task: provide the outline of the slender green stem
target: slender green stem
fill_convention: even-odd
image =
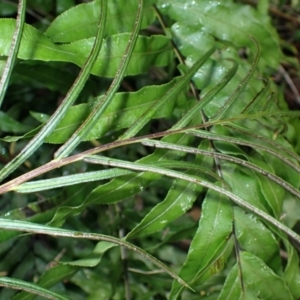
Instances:
[[[243,134],[251,137],[260,141],[262,141],[274,148],[276,148],[284,152],[288,155],[290,156],[297,161],[300,162],[300,156],[296,153],[273,140],[261,135],[257,134],[254,132],[236,124],[232,123],[233,124],[227,124],[226,127],[230,128],[235,131],[237,131]],[[257,144],[257,147],[261,146]]]
[[[27,232],[35,234],[44,234],[53,236],[64,237],[76,238],[81,239],[86,239],[110,242],[126,248],[135,252],[144,258],[150,261],[157,266],[163,270],[182,285],[190,289],[189,285],[176,274],[160,261],[142,249],[128,242],[123,239],[119,239],[114,237],[100,234],[93,233],[89,233],[74,231],[37,224],[32,223],[23,221],[4,219],[0,218],[0,228],[6,230],[10,230],[23,232]]]
[[[196,176],[187,175],[187,174],[163,168],[141,164],[133,162],[128,162],[115,159],[112,159],[101,156],[88,156],[83,160],[90,163],[105,165],[115,167],[122,168],[144,172],[151,172],[183,180],[197,184],[213,190],[221,194],[226,196],[238,205],[250,211],[259,216],[264,220],[270,223],[290,236],[291,238],[300,243],[300,236],[296,233],[280,222],[268,214],[247,202],[233,193],[222,188],[216,185],[206,181]]]
[[[203,125],[199,125],[187,128],[170,131],[165,131],[157,133],[139,137],[134,137],[130,139],[114,141],[114,142],[102,145],[75,155],[61,159],[53,160],[45,164],[10,181],[5,183],[0,186],[0,194],[3,194],[9,191],[13,190],[19,185],[29,180],[52,170],[84,159],[86,156],[95,154],[100,153],[107,150],[126,145],[128,145],[140,142],[144,139],[148,139],[157,138],[174,134],[183,133],[188,129],[202,128],[205,126],[212,126],[207,124]]]
[[[209,127],[214,125],[231,124],[237,120],[248,118],[257,118],[257,116],[263,116],[267,113],[262,112],[251,116],[247,115],[248,116],[243,115],[238,117],[226,119],[227,120],[219,120],[185,128],[182,128],[174,130],[170,130],[147,135],[138,137],[134,137],[126,140],[120,140],[93,148],[78,154],[58,160],[54,160],[25,174],[22,175],[0,186],[0,194],[13,190],[20,184],[25,182],[40,175],[52,170],[81,160],[85,158],[86,156],[95,154],[100,153],[104,151],[118,147],[132,144],[141,142],[146,139],[153,139],[180,133],[184,133],[194,129]],[[300,172],[300,167],[296,164],[294,164],[293,167],[297,172]]]
[[[160,141],[150,140],[143,140],[141,144],[148,146],[165,149],[181,151],[188,153],[191,153],[196,155],[198,154],[207,156],[216,157],[219,159],[229,161],[241,165],[250,169],[266,177],[272,181],[276,183],[300,199],[300,192],[295,188],[291,185],[283,180],[279,177],[245,160],[240,159],[232,156],[211,151],[202,150],[190,147],[173,144]]]
[[[10,78],[17,56],[22,36],[25,20],[26,4],[26,0],[19,0],[18,9],[18,15],[16,21],[16,27],[12,40],[7,60],[0,82],[0,108],[1,106],[4,98],[9,82]]]
[[[0,182],[17,168],[33,153],[34,153],[43,142],[46,137],[53,131],[58,123],[63,117],[69,108],[76,100],[80,92],[83,88],[89,76],[92,67],[97,57],[100,50],[102,44],[106,15],[107,0],[101,0],[101,10],[97,33],[95,39],[94,45],[88,58],[71,88],[64,99],[61,104],[48,121],[40,131],[26,146],[17,156],[0,171]]]
[[[89,172],[81,173],[67,176],[63,176],[55,178],[41,180],[30,182],[28,182],[18,186],[14,190],[20,193],[31,193],[39,191],[44,191],[50,189],[69,186],[71,185],[84,183],[87,182],[97,181],[109,179],[130,174],[132,172],[127,170],[121,169],[107,169],[109,170],[104,170]]]
[[[13,190],[19,193],[30,193],[42,191],[62,187],[88,182],[104,180],[110,179],[125,175],[132,174],[132,172],[128,170],[113,168],[109,169],[82,173],[77,174],[57,177],[53,178],[34,181],[26,182],[20,185],[16,186]],[[198,171],[208,175],[218,181],[222,181],[223,180],[211,171],[204,169],[199,166],[192,163],[170,160],[172,161],[160,161],[156,162],[156,166],[175,169],[185,169]]]
[[[206,123],[207,119],[207,118],[203,109],[203,108],[207,103],[206,102],[203,106],[203,101],[200,101],[200,96],[196,86],[194,82],[191,79],[190,83],[190,87],[192,92],[194,96],[202,107],[201,109],[199,109],[195,107],[195,111],[194,113],[192,109],[189,113],[194,115],[195,113],[196,112],[201,114],[202,123]],[[177,46],[173,40],[172,39],[172,43],[175,54],[180,64],[185,65],[185,62],[183,56],[179,50]],[[159,10],[158,10],[156,5],[154,5],[154,9],[158,19],[165,33],[165,34],[170,35],[166,28],[166,25],[161,15]],[[216,168],[220,177],[222,177],[221,168],[218,159],[215,157],[214,159]],[[211,148],[215,150],[215,146],[212,140],[209,141]],[[209,132],[209,128],[205,128],[205,130]],[[237,69],[237,63],[236,65],[236,71]]]
[[[47,289],[41,287],[36,284],[30,283],[27,282],[19,279],[13,278],[4,277],[0,277],[0,286],[7,288],[9,288],[18,290],[22,290],[28,292],[32,294],[38,295],[48,299],[57,300],[69,300],[69,298],[64,297],[54,292]]]
[[[87,135],[94,126],[98,121],[101,116],[109,105],[113,99],[115,94],[119,88],[125,74],[128,65],[132,55],[136,42],[138,38],[138,34],[141,26],[143,14],[143,0],[139,0],[137,15],[135,22],[134,27],[121,62],[113,81],[110,87],[101,101],[97,105],[89,116],[85,121],[76,131],[66,143],[61,147],[58,150],[55,154],[55,158],[62,158],[68,156],[75,148]]]
[[[236,138],[227,136],[222,136],[212,133],[206,131],[194,130],[190,130],[186,133],[190,133],[195,136],[212,140],[221,141],[234,144],[246,146],[256,149],[262,150],[273,155],[279,159],[286,164],[297,171],[297,168],[295,169],[295,162],[289,159],[285,156],[274,150],[272,148],[266,147],[262,145],[257,143],[251,142]],[[273,148],[277,148],[281,150],[286,151],[288,155],[289,154],[295,159],[296,159],[298,162],[300,158],[294,153],[293,153],[287,149],[276,143],[261,136],[255,135],[253,134],[252,136],[270,144]],[[232,128],[235,129],[235,127]],[[247,134],[247,132],[244,133]]]

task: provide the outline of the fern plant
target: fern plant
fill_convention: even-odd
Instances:
[[[139,0],[115,1],[97,0],[77,5],[72,1],[52,1],[45,1],[42,21],[29,26],[24,17],[39,7],[39,2],[20,0],[16,19],[0,18],[0,47],[2,78],[0,83],[2,164],[0,173],[2,201],[0,224],[1,230],[1,299],[33,299],[37,296],[52,299],[297,299],[300,295],[299,258],[297,248],[300,237],[294,228],[299,218],[295,212],[299,209],[299,145],[296,132],[299,127],[298,112],[289,111],[280,90],[270,78],[284,58],[281,52],[279,39],[262,3],[256,8],[230,1]],[[5,2],[0,7],[5,13],[15,9]],[[52,19],[53,10],[58,17]]]

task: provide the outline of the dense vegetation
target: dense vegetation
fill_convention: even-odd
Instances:
[[[300,71],[295,46],[299,33],[290,33],[298,18],[284,13],[288,6],[289,13],[298,13],[297,0],[290,5],[264,0],[256,4],[251,1],[165,0],[97,0],[93,1],[49,0],[20,0],[18,4],[5,0],[0,3],[0,106],[0,177],[1,181],[0,254],[0,299],[139,299],[248,299],[300,299],[299,245],[300,173],[299,111],[288,108],[285,79]],[[280,32],[282,17],[290,26],[288,32]],[[300,98],[293,83],[289,81],[295,94],[294,99]]]

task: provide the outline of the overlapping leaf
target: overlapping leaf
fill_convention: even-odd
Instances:
[[[218,300],[233,299],[239,299],[245,297],[248,299],[272,299],[276,300],[285,299],[293,299],[292,295],[282,278],[277,275],[269,268],[257,257],[251,253],[242,251],[240,254],[241,260],[241,270],[238,271],[237,265],[231,269],[231,272],[229,273],[224,286]],[[241,285],[241,280],[243,281],[245,290],[242,292]],[[239,277],[238,272],[242,273]]]
[[[18,58],[26,60],[31,59],[31,60],[52,61],[70,62],[82,67],[85,62],[94,42],[94,38],[79,40],[69,44],[58,45],[54,43],[45,35],[26,23],[25,26],[18,55]],[[140,36],[137,41],[134,52],[125,75],[134,75],[147,72],[151,65],[162,66],[168,65],[172,56],[172,51],[169,38],[162,36],[152,36],[150,37]],[[94,65],[91,72],[96,75],[100,76],[111,77],[115,76],[117,70],[125,50],[130,34],[128,33],[119,33],[105,39],[103,45]],[[12,38],[15,25],[15,20],[11,19],[0,19],[0,29],[3,34],[0,38],[0,55],[7,56],[9,50],[8,43]]]
[[[233,216],[232,211],[232,207],[228,201],[222,196],[214,192],[209,191],[202,205],[202,215],[200,220],[198,229],[192,241],[186,261],[179,273],[186,281],[192,283],[202,275],[214,262],[226,248],[229,239],[232,231],[232,220]],[[177,299],[183,288],[174,282],[169,299]]]
[[[198,0],[194,1],[175,0],[161,1],[160,2],[162,12],[169,15],[173,19],[180,22],[177,26],[184,26],[184,24],[190,28],[190,32],[197,35],[198,29],[204,35],[208,34],[221,41],[228,42],[238,48],[245,47],[249,47],[253,49],[250,37],[254,36],[262,47],[262,59],[269,65],[275,68],[277,67],[281,54],[279,44],[279,39],[275,31],[271,25],[267,16],[263,16],[259,14],[251,7],[230,1],[223,2],[217,1],[213,1],[207,2]],[[198,41],[194,39],[192,41],[195,45]]]
[[[247,214],[240,209],[236,207],[234,209],[234,215],[235,233],[241,249],[250,252],[255,255],[261,259],[273,269],[273,271],[279,274],[281,273],[281,264],[279,254],[279,245],[271,231],[266,228],[255,216]]]
[[[127,236],[127,238],[132,238],[134,237],[152,233],[153,232],[162,230],[165,227],[172,221],[179,217],[183,214],[189,209],[190,209],[193,203],[196,199],[198,194],[203,190],[203,188],[192,183],[188,183],[184,181],[178,180],[179,181],[174,181],[172,186],[169,191],[164,201],[155,206],[150,212]],[[199,165],[204,164],[208,168],[212,161],[210,158],[203,159],[202,157],[198,157],[194,162],[195,165]],[[205,143],[205,146],[202,145],[202,147],[207,147],[207,143]]]
[[[173,86],[178,82],[180,78],[177,78],[166,84],[159,86],[154,86],[146,87],[134,93],[117,93],[109,107],[105,111],[103,115],[89,133],[85,140],[89,140],[102,137],[106,132],[112,129],[117,130],[128,127],[137,120],[157,101]],[[65,117],[50,136],[46,140],[47,142],[56,143],[64,143],[78,127],[88,115],[90,107],[87,103],[71,108]],[[154,118],[166,118],[171,117],[176,101],[183,101],[187,98],[183,93],[179,93],[174,97],[160,110],[155,114]],[[99,101],[101,101],[102,97],[100,97],[95,101],[94,106]]]

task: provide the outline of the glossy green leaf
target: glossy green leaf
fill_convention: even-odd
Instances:
[[[242,79],[237,87],[233,92],[231,95],[222,106],[217,113],[213,118],[213,120],[217,119],[221,119],[228,115],[228,111],[233,107],[235,107],[237,102],[238,102],[239,97],[249,84],[249,83],[253,76],[258,64],[260,56],[260,50],[259,45],[255,39],[254,41],[253,41],[256,47],[256,51],[254,59],[250,69],[247,73],[245,77]]]
[[[202,275],[207,268],[212,265],[217,257],[226,247],[232,231],[232,222],[233,214],[231,204],[227,202],[226,198],[212,191],[209,191],[202,205],[202,211],[201,218],[199,222],[199,226],[190,246],[187,258],[179,273],[190,284]],[[177,299],[183,289],[175,281],[173,284],[169,299]]]
[[[121,179],[115,179],[112,181],[95,189],[90,193],[85,200],[85,203],[115,203],[121,200],[131,196],[139,192],[145,188],[151,182],[160,178],[162,176],[158,174],[148,173],[140,173],[129,176],[125,176]],[[147,163],[151,164],[153,160],[154,161],[166,159],[166,158],[171,159],[177,157],[178,159],[178,154],[173,154],[166,155],[165,151],[155,151],[155,153],[147,157],[141,159],[139,162]],[[177,141],[179,143],[186,143],[193,138],[183,135],[177,137],[173,136],[169,137],[169,140]],[[185,154],[179,154],[182,156]]]
[[[259,190],[259,186],[257,180],[255,179],[255,175],[251,170],[242,171],[237,168],[232,164],[224,163],[226,164],[222,164],[222,173],[224,178],[231,188],[231,190],[234,194],[242,196],[245,200],[261,210],[265,212],[269,208],[265,200],[261,195]]]
[[[77,214],[82,211],[91,204],[109,204],[116,203],[133,195],[140,192],[153,181],[159,179],[162,175],[145,172],[139,173],[114,179],[110,182],[100,186],[91,191],[86,197],[82,204],[77,207],[63,207],[59,208],[50,224],[58,224],[68,216],[71,215]],[[169,153],[166,155],[165,150],[156,150],[155,152],[147,157],[141,159],[140,162],[152,164],[153,160],[155,162],[173,158],[177,158],[184,155],[183,153]],[[192,138],[186,135],[179,135],[177,136],[172,136],[166,137],[166,140],[175,141],[179,143],[188,143]]]
[[[155,174],[145,174],[141,173],[141,174],[129,176],[123,181],[113,180],[112,182],[99,187],[90,193],[84,203],[114,203],[133,195],[146,187],[151,181],[159,179],[161,175]],[[196,120],[192,120],[198,113],[202,106],[214,97],[224,86],[228,82],[235,72],[235,68],[234,66],[229,74],[225,75],[222,81],[215,87],[194,107],[187,111],[187,112],[172,128],[173,130],[182,128],[193,122],[198,125],[199,121],[197,117]],[[178,159],[184,156],[184,153],[178,151],[156,150],[155,153],[143,158],[138,162],[145,163],[150,163],[158,161],[162,161],[165,159]],[[193,138],[184,134],[180,135],[166,136],[161,140],[176,144],[181,144],[185,145],[190,143],[193,139]]]
[[[0,172],[0,178],[1,182],[5,178],[17,168],[32,154],[42,145],[45,139],[52,131],[58,123],[75,101],[82,90],[90,75],[92,69],[102,45],[103,37],[103,31],[106,18],[106,8],[107,4],[106,0],[101,0],[101,6],[102,10],[99,19],[97,33],[86,60],[84,62],[83,67],[77,76],[76,80],[59,106],[52,115],[48,121],[29,143],[23,148],[21,152],[2,168]],[[26,38],[26,29],[23,30],[22,40]],[[21,53],[21,45],[18,54]],[[29,39],[35,37],[30,35]],[[32,49],[26,49],[27,50],[32,51]]]
[[[177,83],[180,78],[179,77],[166,84],[158,86],[145,87],[138,91],[133,93],[117,93],[114,98],[111,104],[105,111],[103,115],[89,133],[85,140],[89,140],[102,137],[111,128],[117,130],[128,127],[138,119],[142,115],[172,87]],[[91,107],[87,104],[82,104],[73,107],[69,110],[52,134],[47,137],[46,141],[52,143],[64,143],[85,119],[88,115]],[[166,105],[155,114],[154,118],[171,117],[176,101],[183,101],[186,97],[183,93],[179,93],[169,101],[167,105]],[[103,98],[99,96],[94,105]]]
[[[67,43],[87,38],[94,37],[96,33],[96,26],[100,11],[100,6],[99,4],[100,0],[96,0],[88,3],[84,3],[71,8],[60,15],[53,21],[46,31],[45,34],[52,39],[53,42],[58,43]],[[113,35],[117,33],[129,32],[132,30],[135,19],[135,15],[137,10],[137,1],[133,0],[122,0],[117,2],[109,1],[107,9],[107,19],[108,21],[105,30],[105,37]],[[151,5],[156,1],[150,0],[145,1],[143,12],[143,19],[142,28],[145,28],[151,24],[155,19],[154,12]]]
[[[162,202],[155,206],[153,208],[144,218],[127,236],[127,238],[133,238],[139,236],[146,235],[161,230],[174,220],[179,217],[192,207],[193,204],[199,194],[203,189],[202,187],[193,183],[187,182],[180,180],[175,180],[172,185],[166,197]],[[202,157],[198,157],[194,160],[194,164],[197,165],[205,164],[208,169],[210,163],[212,163],[210,158],[206,159],[206,160]],[[206,142],[201,148],[207,148]],[[192,174],[198,175],[193,172]]]
[[[116,203],[137,193],[142,191],[145,185],[159,177],[158,175],[154,175],[150,173],[147,173],[142,176],[139,174],[135,174],[130,177],[127,175],[119,179],[118,178],[114,179],[110,182],[100,186],[91,191],[89,195],[85,199],[82,204],[77,207],[72,206],[68,207],[60,207],[57,211],[50,224],[60,224],[61,221],[65,220],[66,217],[70,215],[75,215],[81,212],[87,207],[92,204],[99,204]],[[110,190],[112,186],[114,189]]]
[[[54,130],[52,134],[49,135],[46,139],[47,142],[60,143],[62,143],[66,141],[71,135],[82,123],[88,115],[90,109],[89,105],[85,104],[82,104],[71,107]]]
[[[59,208],[51,223],[56,224],[65,218],[70,215],[77,214],[82,211],[91,204],[110,204],[115,203],[132,196],[142,191],[153,181],[159,179],[162,175],[146,172],[136,173],[130,175],[126,175],[121,178],[114,178],[111,182],[101,185],[93,190],[78,207],[63,207]],[[157,150],[154,153],[138,161],[150,164],[153,162],[156,166],[158,161],[163,164],[164,160],[181,157],[185,153],[169,153],[166,155],[165,151]],[[178,141],[178,143],[186,143],[192,139],[190,136],[184,135],[180,135],[176,136],[171,136],[167,137],[167,140]]]
[[[215,144],[217,149],[221,152],[237,156],[244,156],[248,160],[252,162],[254,166],[259,168],[256,175],[257,177],[257,182],[261,188],[256,188],[256,192],[261,198],[265,200],[269,207],[273,212],[274,216],[279,218],[282,210],[282,205],[284,197],[285,192],[283,188],[287,186],[291,188],[292,193],[297,193],[296,189],[287,183],[282,181],[280,177],[273,178],[276,180],[270,180],[270,177],[273,177],[274,171],[271,167],[264,163],[262,159],[258,158],[253,155],[248,155],[243,151],[237,147],[231,144],[225,144],[217,142]],[[266,170],[269,174],[260,175],[263,174],[260,170]],[[248,164],[242,161],[238,164],[244,165]],[[274,181],[278,183],[279,184],[275,184]],[[275,153],[278,155],[280,153]],[[230,176],[234,176],[233,174]]]
[[[194,201],[198,194],[202,189],[202,188],[194,184],[179,180],[177,181],[175,180],[165,199],[160,203],[153,208],[150,212],[127,236],[127,238],[135,238],[139,236],[150,234],[161,230],[168,225],[168,223],[174,220],[183,214],[189,209],[191,208]]]
[[[76,215],[84,210],[80,210],[82,201],[85,197],[95,185],[92,183],[84,183],[81,185],[73,185],[65,188],[65,192],[66,196],[62,202],[58,203],[54,203],[55,206],[51,209],[44,212],[42,210],[38,205],[35,215],[28,219],[28,221],[46,224],[52,226],[61,227],[65,222],[67,216],[71,214]],[[26,218],[18,216],[18,211],[14,210],[15,211],[9,212],[13,215],[17,213],[16,219],[23,220]]]
[[[295,165],[299,159],[298,155],[293,151],[286,147],[274,141],[263,136],[257,134],[248,130],[244,131],[241,127],[236,124],[232,124],[228,125],[224,125],[227,127],[241,130],[242,134],[238,131],[231,131],[231,134],[223,127],[221,131],[219,126],[214,126],[214,132],[210,132],[203,130],[195,130],[187,131],[196,136],[207,139],[210,139],[214,141],[222,141],[233,147],[232,143],[235,144],[253,148],[254,149],[261,153],[267,152],[268,153],[264,158],[269,158],[273,156],[277,157],[281,162],[284,162],[290,166]],[[300,180],[296,178],[292,180],[293,176],[290,176],[287,181],[292,183],[292,185],[296,187],[299,186]],[[245,151],[244,154],[240,149],[233,154],[243,155],[246,159]],[[216,143],[216,145],[225,145],[222,143]],[[276,167],[276,175],[279,171]],[[220,151],[225,152],[225,151],[220,148]],[[272,156],[268,155],[271,154]]]
[[[264,299],[269,300],[294,299],[291,294],[291,293],[283,279],[277,275],[261,260],[251,253],[240,251],[242,279],[241,278],[238,273],[237,265],[233,268],[231,270],[227,278],[218,300],[241,299]],[[241,279],[243,281],[245,289],[243,294],[241,287]]]
[[[209,182],[198,177],[194,176],[187,175],[183,173],[168,169],[164,168],[137,163],[129,162],[121,160],[109,158],[103,156],[95,155],[87,155],[83,160],[90,163],[114,167],[123,168],[140,172],[143,171],[156,173],[173,178],[185,180],[189,182],[196,183],[229,198],[235,203],[240,206],[254,213],[277,228],[281,230],[295,240],[300,242],[300,237],[298,234],[264,211],[264,209],[260,209],[256,206],[244,200],[237,195],[227,190]]]
[[[26,139],[34,137],[42,127],[43,126],[40,126],[28,132],[21,136],[7,136],[1,139],[0,140],[8,143],[13,142],[14,142],[18,141],[22,139]]]
[[[126,71],[131,60],[132,56],[138,37],[143,17],[143,0],[139,0],[138,7],[135,20],[133,29],[129,38],[126,48],[119,66],[116,72],[116,75],[113,80],[108,90],[105,94],[103,98],[93,109],[86,120],[84,122],[65,143],[55,152],[54,156],[56,159],[65,157],[69,155],[86,137],[95,126],[97,122],[103,115],[106,109],[111,103],[116,93],[120,87]]]
[[[180,53],[186,57],[185,62],[187,66],[194,64],[201,54],[209,49],[215,45],[215,41],[212,36],[204,32],[199,30],[198,26],[185,26],[184,22],[177,22],[171,27],[171,31],[174,37],[176,44],[180,51]],[[194,75],[193,80],[199,89],[205,88],[211,79],[211,75],[215,70],[219,66],[215,66],[214,59],[210,57],[205,63]]]
[[[268,175],[262,176],[259,174],[257,174],[257,182],[259,185],[258,193],[263,200],[268,204],[269,208],[273,213],[276,218],[280,218],[282,211],[282,207],[285,196],[286,191],[284,191],[284,188],[292,192],[292,194],[297,193],[297,188],[295,188],[287,182],[283,182],[281,178],[285,178],[294,184],[295,180],[290,180],[291,177],[290,174],[285,176],[283,170],[287,169],[287,174],[290,172],[292,175],[295,171],[290,169],[290,166],[294,165],[295,168],[297,168],[297,164],[292,158],[288,159],[287,156],[289,156],[289,151],[287,148],[285,154],[282,154],[279,152],[285,148],[280,148],[276,151],[271,151],[269,144],[267,148],[263,145],[264,148],[253,146],[256,150],[264,154],[262,155],[268,160],[276,161],[280,159],[282,164],[282,168],[273,168],[274,164],[269,164],[265,163],[263,158],[257,154],[253,155],[248,155],[245,153],[230,153],[235,155],[243,155],[248,160],[255,164],[254,165],[263,169],[269,172],[269,174],[280,173],[281,176],[276,178],[275,181],[280,185],[274,184],[273,180],[269,180],[272,175]],[[229,153],[224,147],[222,148],[221,144],[217,143],[217,148],[223,152]],[[266,149],[268,153],[264,153],[260,150]],[[271,153],[275,156],[270,156],[269,153]],[[287,163],[288,165],[284,164],[283,161]],[[262,140],[266,140],[263,137]]]
[[[282,211],[282,207],[284,200],[286,192],[283,188],[275,184],[263,176],[259,176],[259,180],[260,190],[263,196],[272,210],[275,217],[279,219],[281,215]],[[256,165],[275,173],[275,170],[271,170],[273,169],[261,159],[259,159],[251,158],[251,159]]]
[[[229,273],[226,278],[226,280],[222,288],[222,290],[218,298],[216,299],[221,300],[226,300],[235,299],[242,300],[243,298],[249,300],[255,299],[253,295],[254,294],[249,294],[241,296],[241,284],[240,277],[238,271],[237,264],[235,264],[231,269]]]
[[[288,262],[286,267],[284,271],[283,277],[286,283],[294,297],[294,299],[298,299],[300,296],[300,272],[298,267],[299,265],[299,258],[296,251],[292,245],[288,242],[287,241],[288,246],[286,246],[286,247],[288,251]]]
[[[299,189],[300,187],[300,179],[298,175],[299,171],[299,156],[297,157],[298,159],[294,159],[295,154],[295,151],[293,156],[288,152],[287,153],[286,152],[282,158],[282,156],[276,157],[267,155],[263,155],[265,161],[267,165],[272,166],[273,166],[274,172],[275,173],[286,181],[288,182],[296,188]],[[291,164],[286,163],[286,158],[290,156],[292,156],[290,159],[291,163]],[[283,147],[277,152],[281,151]]]
[[[109,242],[102,241],[98,243],[97,244],[92,253],[86,257],[83,258],[79,260],[67,262],[62,262],[63,265],[77,266],[80,267],[94,267],[100,263],[103,254],[111,248],[116,246],[117,245]]]
[[[118,139],[124,139],[129,138],[137,134],[142,127],[147,123],[148,123],[152,116],[162,107],[184,88],[188,83],[191,79],[194,74],[205,62],[215,51],[215,47],[211,47],[208,51],[204,53],[201,57],[185,74],[178,83],[178,84],[174,86],[170,89],[168,91],[160,101],[158,101],[151,107]]]
[[[244,211],[237,207],[234,207],[234,218],[235,232],[239,245],[241,249],[252,253],[265,262],[273,271],[277,273],[281,273],[281,264],[279,255],[280,251],[278,243],[271,231],[258,219],[254,215],[248,214]]]
[[[300,208],[300,203],[298,198],[291,196],[286,195],[284,201],[282,209],[282,215],[284,223],[291,228],[293,228],[298,221],[300,217],[298,213],[298,212]]]
[[[172,18],[196,29],[209,34],[222,41],[228,41],[237,48],[248,46],[252,48],[250,37],[254,36],[262,47],[262,57],[270,67],[276,68],[280,59],[281,55],[279,44],[279,39],[275,31],[267,18],[264,18],[260,15],[251,7],[230,1],[222,2],[216,1],[206,2],[201,1],[167,0],[160,0],[162,13],[168,14]]]
[[[23,36],[18,54],[18,58],[25,60],[32,59],[30,60],[53,61],[70,62],[82,67],[88,56],[92,48],[94,42],[94,38],[79,40],[69,44],[58,45],[53,43],[49,38],[28,24],[25,24]],[[127,69],[126,75],[134,75],[147,72],[151,65],[162,66],[168,65],[172,56],[172,49],[170,43],[170,39],[160,35],[148,37],[139,36],[129,65]],[[115,76],[117,70],[125,50],[130,34],[126,33],[119,33],[104,40],[101,50],[90,73],[100,76],[111,77]],[[0,36],[0,55],[7,56],[9,49],[6,41],[11,40],[15,24],[15,21],[11,19],[0,19],[0,30],[6,34]]]
[[[50,117],[49,115],[36,112],[30,111],[30,115],[36,120],[42,123],[44,123],[48,121]]]

